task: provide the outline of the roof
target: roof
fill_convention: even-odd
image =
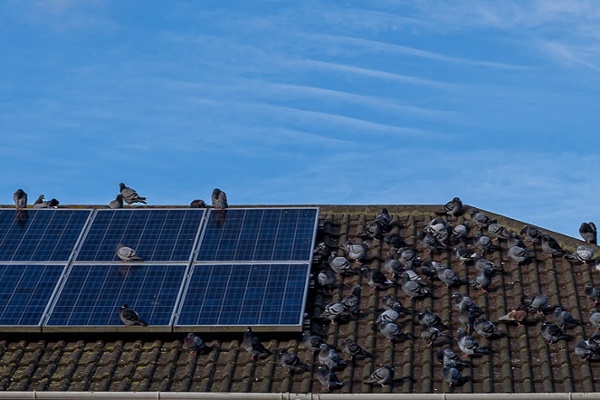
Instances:
[[[456,292],[470,296],[484,311],[485,317],[495,322],[519,303],[522,298],[541,292],[547,295],[551,305],[560,305],[585,324],[568,329],[570,339],[548,344],[539,332],[541,324],[533,313],[527,325],[497,324],[508,335],[491,340],[472,335],[483,345],[491,347],[491,354],[472,358],[473,367],[461,371],[472,379],[453,391],[461,393],[592,392],[598,389],[596,381],[600,378],[600,362],[583,362],[573,353],[576,343],[594,333],[587,316],[594,307],[584,293],[584,285],[595,280],[593,268],[560,258],[548,259],[538,244],[526,244],[536,254],[536,261],[520,267],[507,258],[506,241],[500,240],[501,250],[487,255],[488,259],[505,268],[506,274],[494,276],[492,290],[487,294],[466,285],[449,289],[440,281],[432,281],[430,288],[436,297],[411,300],[402,292],[399,284],[378,292],[369,286],[365,277],[359,274],[342,278],[343,284],[329,296],[313,284],[308,294],[306,328],[339,349],[344,338],[353,338],[375,357],[351,362],[336,373],[344,385],[335,391],[339,393],[439,393],[451,390],[441,376],[435,353],[440,347],[449,346],[460,355],[455,339],[450,343],[441,340],[431,347],[419,337],[420,327],[409,315],[400,318],[404,331],[412,334],[415,339],[390,344],[372,325],[382,310],[382,298],[385,294],[396,295],[406,307],[417,311],[426,308],[435,312],[450,326],[453,339],[460,324],[451,295]],[[201,335],[211,348],[206,354],[192,355],[184,346],[182,333],[12,333],[8,332],[0,336],[0,391],[129,391],[295,393],[326,392],[314,375],[319,362],[316,355],[306,350],[298,333],[260,332],[259,336],[265,346],[274,353],[282,349],[295,353],[310,366],[309,371],[289,376],[272,355],[254,362],[241,345],[242,333],[207,333]],[[362,264],[381,270],[389,244],[363,237],[364,227],[386,206],[393,219],[393,229],[410,247],[419,248],[418,230],[423,230],[441,206],[382,205],[378,206],[339,206],[321,205],[317,242],[324,241],[334,251],[343,254],[338,246],[349,240],[355,243],[364,241],[370,244],[368,255]],[[361,308],[359,317],[336,325],[317,318],[327,303],[340,300],[350,293],[354,284],[361,284]],[[419,257],[446,263],[464,279],[472,279],[477,274],[473,265],[461,266],[452,251],[441,251],[430,255],[419,249]],[[384,363],[395,367],[393,384],[385,386],[363,384],[363,380]],[[553,236],[567,251],[573,251],[582,241],[539,228]],[[484,211],[510,230],[519,232],[526,223]],[[469,205],[467,211],[450,223],[455,224],[469,219]],[[327,260],[314,261],[314,272],[326,265]]]

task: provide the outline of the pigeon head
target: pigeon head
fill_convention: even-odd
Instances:
[[[119,183],[120,190],[123,190],[126,186],[124,183]]]

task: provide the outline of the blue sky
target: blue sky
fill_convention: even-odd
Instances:
[[[21,186],[33,201],[40,193],[66,204],[106,204],[117,195],[119,182],[125,182],[154,204],[187,204],[195,198],[209,199],[214,186],[226,191],[231,204],[442,204],[457,195],[468,204],[576,237],[581,221],[596,221],[600,199],[597,181],[600,110],[600,2],[592,1],[318,1],[151,1],[5,0],[0,2],[0,129],[3,139],[0,147],[1,191],[6,205],[12,203],[12,193]]]

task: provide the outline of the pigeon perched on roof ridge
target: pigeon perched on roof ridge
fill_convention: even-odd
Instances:
[[[17,189],[13,195],[13,199],[15,206],[17,210],[26,209],[27,207],[28,198],[27,194],[23,189],[19,188],[20,189]]]
[[[580,235],[586,243],[595,244],[597,244],[597,231],[596,226],[594,222],[584,222],[579,226],[579,231]]]
[[[119,193],[114,200],[110,201],[108,207],[110,209],[120,209],[124,207],[123,196],[121,193]]]
[[[139,315],[135,310],[131,308],[125,303],[120,307],[119,312],[119,316],[123,323],[127,326],[131,326],[138,325],[146,327],[149,324],[145,320],[141,319]]]
[[[442,209],[435,211],[435,215],[446,215],[451,216],[455,218],[463,214],[463,204],[460,198],[456,196],[454,198],[443,205]]]
[[[217,210],[223,210],[227,208],[228,208],[228,203],[227,196],[225,192],[218,188],[214,188],[212,193],[211,196],[211,202],[213,207]]]
[[[556,239],[551,236],[547,234],[542,234],[541,246],[543,251],[551,258],[564,256],[568,252],[562,248]]]
[[[140,197],[137,191],[127,186],[123,183],[119,184],[120,189],[120,193],[123,197],[123,201],[129,205],[135,203],[140,203],[147,204],[146,197]]]

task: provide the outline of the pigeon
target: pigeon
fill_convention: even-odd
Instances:
[[[595,331],[587,340],[592,351],[597,352],[595,353],[600,353],[600,331]]]
[[[536,259],[535,253],[523,248],[517,246],[513,246],[509,248],[507,253],[509,258],[510,258],[516,262],[518,266],[526,265]]]
[[[420,249],[427,251],[432,254],[438,250],[445,250],[449,247],[443,243],[438,240],[437,237],[422,230],[419,230],[416,235],[420,240]]]
[[[503,266],[499,266],[482,256],[476,255],[474,259],[474,265],[476,269],[480,272],[484,270],[490,270],[492,277],[496,273],[504,274],[505,272]]]
[[[280,350],[277,355],[278,362],[282,366],[287,370],[288,374],[293,375],[291,374],[306,372],[310,370],[310,367],[299,359],[297,355],[291,353],[286,350]]]
[[[417,254],[418,253],[411,249],[403,249],[399,256],[398,260],[402,265],[406,269],[413,269],[419,265],[420,265],[420,261]]]
[[[506,240],[510,237],[510,233],[509,232],[504,226],[497,222],[491,222],[487,227],[487,232],[490,237],[493,238],[499,239]]]
[[[381,212],[377,215],[374,221],[381,229],[384,232],[390,231],[392,219],[387,209],[388,208],[382,208]]]
[[[123,197],[123,201],[129,205],[135,203],[141,203],[146,204],[146,197],[142,197],[138,195],[138,194],[135,190],[131,188],[126,186],[123,182],[119,184],[120,188],[120,193]]]
[[[460,302],[460,306],[457,319],[464,327],[467,332],[470,332],[473,328],[473,322],[477,317],[476,313],[471,312],[468,302]]]
[[[387,272],[394,278],[402,274],[405,269],[401,262],[393,256],[391,254],[387,254],[384,261],[383,265],[383,269]]]
[[[459,216],[463,213],[463,203],[459,197],[454,197],[453,199],[445,204],[441,210],[435,211],[435,214],[440,215],[446,215],[451,216],[455,218]]]
[[[459,328],[457,332],[457,340],[459,348],[463,352],[465,357],[472,356],[477,356],[491,353],[489,349],[485,347],[481,347],[475,339],[469,335],[465,329]]]
[[[357,273],[352,267],[348,260],[342,256],[337,256],[337,252],[332,252],[328,260],[329,265],[334,272],[338,275],[344,275],[342,276],[353,275]]]
[[[584,289],[585,295],[593,301],[594,306],[597,306],[600,302],[600,288],[592,286],[594,285],[590,283],[587,283]]]
[[[189,354],[195,354],[204,352],[208,347],[204,341],[200,337],[195,334],[190,332],[184,339],[184,343],[186,347],[189,351]]]
[[[423,340],[427,342],[428,346],[428,347],[432,347],[436,339],[447,336],[443,331],[434,326],[429,326],[431,327],[423,327],[421,331],[420,336]]]
[[[354,318],[358,317],[360,312],[361,286],[360,284],[355,284],[352,289],[352,292],[343,299],[342,299],[341,303],[348,314]]]
[[[395,297],[387,294],[382,297],[382,301],[383,307],[385,310],[393,308],[401,313],[408,314],[412,314],[412,311],[402,305],[401,301]]]
[[[321,383],[326,391],[330,391],[331,389],[336,388],[343,386],[343,383],[339,379],[335,373],[335,372],[330,369],[327,365],[319,365],[315,374],[320,383]]]
[[[436,261],[430,260],[428,260],[423,262],[420,266],[420,270],[421,274],[426,275],[429,280],[433,280],[438,279],[438,270],[444,266],[440,263]]]
[[[455,307],[459,312],[463,304],[467,304],[469,311],[473,317],[477,317],[485,313],[483,311],[470,297],[463,295],[459,293],[453,293],[452,298],[454,299]]]
[[[473,329],[481,336],[485,338],[492,339],[498,338],[506,335],[506,333],[502,331],[498,330],[497,326],[492,322],[484,318],[477,318],[473,323]]]
[[[493,222],[493,220],[485,214],[476,209],[474,209],[470,214],[471,219],[474,224],[478,227],[479,227],[480,231],[484,228],[487,228],[488,225]]]
[[[117,255],[122,261],[126,262],[133,261],[143,261],[143,259],[138,255],[137,254],[135,250],[123,244],[118,244],[116,250]]]
[[[16,209],[19,210],[27,208],[27,204],[28,198],[27,193],[24,192],[23,189],[19,188],[13,195],[13,199],[15,204]]]
[[[440,373],[442,377],[448,384],[451,389],[455,387],[460,386],[467,382],[470,378],[470,377],[462,375],[460,371],[456,368],[448,366],[443,366]]]
[[[564,331],[568,328],[578,325],[581,325],[581,321],[574,318],[570,313],[559,306],[555,306],[552,312],[552,316],[556,324]]]
[[[479,289],[484,293],[488,293],[488,289],[492,282],[492,270],[487,268],[483,268],[474,279],[469,282],[469,286]]]
[[[451,225],[447,221],[440,217],[436,217],[428,223],[425,230],[430,234],[434,236],[440,243],[446,244],[451,237],[452,229]]]
[[[206,208],[206,204],[204,200],[200,199],[194,199],[190,204],[190,208]]]
[[[228,208],[228,204],[227,197],[226,193],[218,188],[215,188],[212,193],[211,198],[212,206],[217,210],[224,210],[224,209]]]
[[[120,209],[124,207],[123,199],[123,195],[122,194],[118,194],[114,200],[110,201],[109,205],[108,206],[109,209]]]
[[[45,197],[42,193],[38,198],[33,204],[33,208],[52,208],[56,209],[60,203],[57,199],[53,198],[50,200],[45,201]]]
[[[541,326],[541,331],[542,335],[546,340],[548,344],[552,344],[558,341],[563,340],[568,340],[571,338],[564,333],[562,329],[556,324],[552,323],[548,321],[544,321]]]
[[[453,271],[445,266],[441,267],[443,268],[438,269],[438,278],[445,284],[447,288],[459,286],[468,283],[462,279]]]
[[[318,271],[317,276],[317,283],[322,289],[325,294],[331,295],[333,289],[337,287],[337,278],[335,274],[332,269],[328,268],[323,268]]]
[[[476,253],[466,247],[458,246],[454,248],[454,252],[457,258],[460,262],[463,265],[474,260],[477,255]]]
[[[522,296],[521,303],[531,312],[536,312],[542,315],[550,308],[548,305],[548,297],[542,293],[538,293],[528,299]]]
[[[350,356],[353,362],[357,360],[368,358],[373,358],[373,354],[369,352],[364,349],[357,343],[351,338],[348,338],[342,341],[342,351],[349,356]]]
[[[554,238],[547,234],[543,234],[541,244],[542,250],[551,258],[564,256],[567,253]]]
[[[529,242],[534,244],[539,243],[541,242],[542,234],[537,228],[530,226],[527,225],[522,228],[520,233],[524,236],[525,240],[529,241]]]
[[[367,279],[367,283],[374,289],[384,289],[388,287],[393,286],[395,283],[386,277],[382,272],[377,269],[372,268],[362,267],[361,270],[363,272],[363,276]]]
[[[580,225],[579,232],[580,234],[586,243],[595,244],[597,244],[597,230],[594,222],[584,222]]]
[[[321,344],[326,344],[324,340],[321,336],[311,334],[311,332],[309,331],[305,331],[302,336],[304,345],[309,351],[313,351],[313,354],[318,351],[320,351],[320,348]]]
[[[451,367],[459,369],[463,369],[463,368],[472,366],[472,364],[468,361],[460,359],[456,353],[452,349],[445,347],[447,348],[439,349],[436,353],[436,357],[439,363],[443,366]]]
[[[376,369],[369,377],[363,380],[363,383],[368,384],[378,384],[382,386],[388,385],[393,381],[394,369],[391,365],[385,365]]]
[[[522,248],[526,248],[525,244],[517,232],[511,231],[510,230],[509,237],[506,244],[508,249],[509,248],[513,246],[517,246]]]
[[[510,311],[506,314],[498,318],[498,321],[517,322],[518,326],[522,326],[523,323],[526,319],[528,315],[528,311],[526,306],[520,303],[516,308]]]
[[[474,235],[473,240],[473,245],[482,252],[482,256],[488,253],[494,252],[500,249],[500,246],[493,243],[490,237],[477,233],[479,234]]]
[[[366,257],[368,249],[367,245],[363,243],[358,244],[354,244],[352,241],[348,240],[345,244],[339,247],[344,251],[347,258],[353,261],[357,264],[361,264],[363,259]]]
[[[417,316],[417,320],[419,324],[426,328],[434,327],[440,330],[449,329],[449,327],[442,322],[440,317],[436,314],[426,309],[420,311]]]
[[[429,296],[433,297],[432,293],[428,291],[428,290],[424,288],[418,283],[410,279],[410,276],[405,271],[402,275],[402,285],[401,287],[404,293],[408,295],[411,299],[425,297]]]
[[[576,247],[576,251],[570,254],[565,254],[564,258],[570,261],[575,263],[588,265],[588,264],[593,258],[594,254],[594,250],[592,247],[585,245],[580,245]]]
[[[332,370],[341,369],[345,367],[347,363],[339,357],[339,355],[336,350],[327,344],[326,343],[322,343],[319,350],[318,357],[319,363],[327,366]]]
[[[600,330],[600,311],[595,310],[591,310],[593,311],[590,311],[589,316],[588,318],[590,323],[596,330]]]
[[[264,354],[268,356],[272,354],[270,350],[265,347],[261,342],[259,338],[255,335],[251,327],[247,327],[247,328],[243,335],[242,346],[251,356],[254,361],[258,360],[260,356]]]
[[[466,221],[461,224],[457,224],[452,228],[451,237],[455,242],[455,243],[459,242],[463,242],[464,243],[470,232],[471,227],[469,222],[467,221]]]
[[[600,359],[600,353],[594,349],[593,349],[588,340],[582,340],[577,343],[575,347],[574,352],[583,362]]]
[[[364,232],[358,236],[362,238],[369,238],[374,239],[380,241],[383,239],[383,234],[381,226],[374,221],[366,224],[364,228]]]
[[[341,319],[346,316],[345,311],[344,305],[340,302],[329,302],[325,307],[323,311],[320,316],[320,318],[329,320],[334,326]]]
[[[127,326],[139,325],[144,327],[149,326],[147,322],[141,319],[137,312],[126,304],[123,304],[119,310],[119,316],[123,323]]]
[[[408,333],[404,333],[399,325],[394,322],[381,322],[378,326],[380,332],[387,338],[388,342],[403,341],[408,339],[412,340],[412,335]]]
[[[392,307],[384,311],[380,314],[378,316],[375,322],[376,325],[379,325],[380,323],[387,322],[395,322],[400,316],[400,305],[399,303],[395,303]]]

